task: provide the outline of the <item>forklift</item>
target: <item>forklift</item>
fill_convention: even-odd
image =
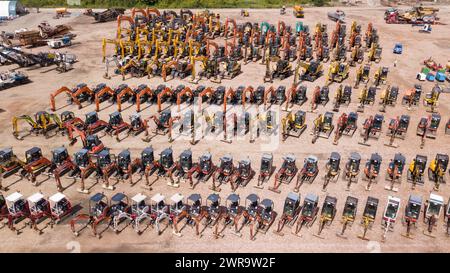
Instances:
[[[445,174],[447,170],[449,159],[449,158],[448,154],[443,154],[437,153],[433,162],[432,160],[428,169],[428,177],[430,181],[434,182],[434,189],[435,191],[439,191],[439,187],[441,183],[446,183],[445,178]]]
[[[332,181],[337,182],[339,178],[340,174],[340,162],[341,158],[340,154],[336,152],[332,152],[325,167],[326,167],[327,172],[324,177],[324,185],[323,183],[322,191],[326,191],[326,187],[327,187],[330,181]]]
[[[295,187],[293,191],[298,192],[301,186],[305,181],[310,183],[311,184],[312,184],[318,174],[319,171],[318,166],[318,158],[312,155],[311,155],[304,159],[304,165],[297,177],[297,181]]]
[[[285,225],[288,225],[288,227],[292,227],[297,220],[299,216],[301,209],[300,202],[301,198],[300,194],[298,194],[290,192],[287,196],[284,203],[283,212],[280,219],[278,223],[278,226],[276,231],[272,231],[277,235],[284,236],[284,234],[282,230]]]
[[[295,228],[292,232],[295,235],[299,237],[302,237],[302,235],[298,233],[300,232],[303,226],[310,227],[312,226],[315,221],[316,220],[319,209],[318,205],[319,199],[320,198],[316,195],[311,193],[308,193],[305,198],[303,204],[299,218],[297,221]]]
[[[406,206],[404,215],[403,220],[404,225],[406,225],[406,233],[402,233],[401,235],[407,238],[412,239],[414,238],[411,234],[411,227],[416,227],[416,223],[418,222],[420,216],[422,204],[422,197],[420,196],[414,195],[410,195]]]
[[[376,214],[378,209],[379,199],[372,197],[368,196],[362,217],[361,225],[363,226],[364,231],[362,235],[358,235],[358,238],[369,241],[370,239],[366,237],[367,231],[372,227],[374,220],[375,222]]]
[[[373,153],[370,158],[366,163],[365,167],[364,172],[365,175],[363,179],[368,180],[368,183],[366,187],[366,191],[370,191],[372,183],[376,183],[381,168],[382,158],[378,153]]]
[[[416,155],[415,159],[410,163],[407,173],[407,181],[411,183],[412,183],[412,189],[414,190],[417,184],[418,185],[423,185],[424,183],[424,173],[426,168],[427,160],[427,156],[420,155]]]
[[[437,237],[432,233],[435,226],[436,226],[441,214],[441,212],[444,206],[444,200],[442,196],[431,193],[429,199],[426,201],[424,209],[424,223],[427,224],[427,229],[423,231],[424,235],[426,235],[432,237]]]
[[[396,221],[400,207],[400,198],[395,197],[391,196],[388,196],[388,200],[386,205],[382,219],[382,225],[384,229],[381,242],[385,242],[386,240],[388,230],[389,231],[393,231],[394,225]]]
[[[402,175],[405,168],[406,162],[406,158],[400,153],[396,153],[393,158],[388,165],[387,171],[386,174],[386,180],[390,181],[391,182],[390,186],[385,185],[385,189],[391,191],[397,192],[399,188],[394,188],[396,183],[400,184],[401,182]]]
[[[260,172],[258,178],[257,185],[254,186],[255,188],[262,189],[264,188],[263,183],[270,180],[271,177],[275,170],[275,166],[273,166],[273,155],[270,153],[263,153],[261,159]]]
[[[347,238],[344,234],[348,226],[352,226],[356,218],[357,209],[358,203],[358,199],[354,197],[350,196],[348,196],[345,203],[343,211],[341,223],[344,224],[340,233],[336,233],[337,236],[341,238],[347,239]]]
[[[325,226],[325,225],[330,226],[332,223],[336,214],[336,207],[337,199],[338,198],[327,195],[322,206],[320,218],[319,223],[319,228],[318,233],[313,235],[319,238],[324,239],[321,235],[322,232]]]
[[[278,188],[282,183],[289,184],[293,179],[296,175],[298,171],[298,169],[296,165],[296,157],[292,154],[288,154],[283,157],[283,163],[281,167],[275,176],[274,186],[273,187],[269,187],[269,190],[279,193],[281,192]]]

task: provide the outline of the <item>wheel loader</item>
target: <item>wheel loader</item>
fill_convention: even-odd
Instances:
[[[283,141],[285,141],[289,135],[297,138],[299,138],[301,134],[305,131],[307,127],[306,122],[306,112],[299,110],[294,114],[292,111],[287,114],[282,120],[283,136]]]

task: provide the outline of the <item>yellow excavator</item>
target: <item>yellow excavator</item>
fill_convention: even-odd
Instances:
[[[63,129],[63,125],[59,118],[56,114],[50,114],[44,111],[39,111],[34,115],[34,119],[28,115],[15,116],[12,120],[13,132],[13,136],[19,140],[23,140],[24,136],[19,136],[19,130],[18,125],[19,121],[24,121],[29,124],[31,128],[29,131],[28,135],[34,134],[37,135],[42,134],[46,137],[48,137],[48,132],[56,129],[61,130]]]
[[[282,123],[283,141],[287,139],[288,136],[299,137],[305,130],[307,126],[305,122],[306,118],[306,114],[304,111],[298,110],[295,114],[291,111],[282,119]]]
[[[431,92],[426,94],[424,100],[423,98],[423,103],[427,108],[427,112],[431,112],[434,113],[438,104],[439,97],[441,92],[441,90],[439,86],[434,86],[436,87],[433,87]]]
[[[333,82],[337,82],[340,83],[341,82],[347,78],[349,74],[349,64],[344,62],[339,62],[335,61],[331,63],[329,68],[326,83],[327,86]]]

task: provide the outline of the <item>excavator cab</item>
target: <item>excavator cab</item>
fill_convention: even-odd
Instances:
[[[410,116],[408,115],[401,115],[399,122],[398,130],[400,130],[402,132],[406,132],[409,126],[410,118]]]
[[[82,148],[87,149],[90,151],[92,151],[97,147],[99,147],[102,143],[97,135],[88,135],[86,138],[86,143],[85,147]]]
[[[11,161],[11,160],[14,155],[12,148],[6,148],[1,150],[0,151],[0,165],[6,164],[7,162]]]
[[[306,196],[303,204],[301,213],[302,217],[307,218],[314,218],[315,214],[317,213],[318,207],[319,198],[317,195],[310,193],[306,195]]]
[[[56,165],[62,164],[65,160],[69,158],[69,155],[67,149],[64,147],[59,147],[61,148],[57,148],[52,151],[52,163]]]
[[[290,217],[295,217],[296,212],[300,207],[300,199],[301,199],[299,194],[296,194],[292,192],[289,192],[287,196],[284,203],[283,210],[283,215]]]
[[[114,216],[115,216],[121,213],[121,212],[125,212],[129,210],[130,210],[129,204],[129,198],[123,193],[119,193],[121,192],[114,194],[111,198],[110,214]]]
[[[418,221],[420,215],[422,204],[422,197],[420,196],[414,195],[410,195],[405,210],[405,218],[413,223]]]
[[[351,130],[357,127],[358,114],[354,112],[350,112],[347,119],[347,128],[349,128]]]
[[[341,158],[340,154],[336,152],[332,152],[328,160],[327,164],[327,168],[328,168],[333,172],[337,172],[340,168],[340,164]]]
[[[323,117],[323,130],[327,130],[325,131],[331,130],[333,125],[332,126],[333,115],[335,115],[331,112],[326,112]]]
[[[433,216],[437,219],[440,217],[441,211],[444,206],[444,200],[442,196],[431,193],[428,201],[428,205],[426,206],[425,213],[425,218],[428,219],[432,217]]]
[[[110,165],[114,162],[116,161],[115,155],[109,153],[111,152],[107,149],[104,149],[98,154],[97,159],[97,165],[100,169],[106,167]]]
[[[373,129],[371,130],[381,131],[383,122],[384,122],[384,116],[379,114],[377,114],[374,116],[373,125]]]
[[[370,86],[367,92],[367,99],[365,99],[369,102],[367,103],[373,103],[375,101],[376,93],[377,89],[376,86]]]
[[[293,154],[289,154],[284,157],[283,158],[283,163],[281,168],[284,169],[287,175],[291,175],[291,174],[295,173],[296,169],[297,169],[296,164],[296,159],[294,155]]]
[[[154,163],[154,151],[152,147],[146,147],[141,153],[141,158],[142,164],[144,167],[144,168]]]
[[[291,99],[292,100],[291,102],[295,104],[300,104],[306,101],[307,97],[306,95],[307,89],[308,88],[304,85],[300,85],[296,90],[294,94]]]
[[[167,148],[161,152],[160,157],[160,162],[159,162],[163,168],[168,169],[173,166],[174,163],[173,158],[173,151],[171,148]]]
[[[268,153],[264,153],[261,158],[261,164],[260,171],[265,174],[269,174],[272,172],[273,166],[273,155]]]
[[[376,175],[379,173],[382,161],[382,157],[377,153],[373,153],[371,156],[371,157],[366,164],[366,169],[368,170],[368,174],[371,175]]]
[[[378,207],[379,201],[379,199],[372,197],[369,196],[367,200],[363,214],[363,217],[367,217],[371,221],[373,222],[375,219]]]
[[[215,103],[215,104],[219,105],[223,104],[226,88],[225,90],[225,86],[219,86],[214,92],[212,97],[211,99],[211,103]]]
[[[180,154],[179,163],[184,172],[185,172],[189,171],[192,167],[193,166],[192,155],[192,151],[190,150],[185,150]]]
[[[89,215],[98,219],[102,215],[107,214],[109,210],[109,201],[106,196],[102,193],[96,193],[96,194],[92,196],[89,200]]]
[[[324,86],[320,89],[319,102],[316,103],[320,103],[324,105],[329,101],[329,88],[328,86]]]
[[[206,205],[208,209],[209,214],[212,215],[217,215],[218,211],[219,213],[220,206],[220,202],[221,200],[219,195],[215,193],[213,193],[208,196],[206,200]]]
[[[440,114],[437,113],[433,113],[431,116],[430,120],[429,127],[431,130],[437,130],[440,124],[441,118]]]
[[[60,114],[60,121],[63,123],[70,121],[74,119],[75,119],[75,114],[71,111],[65,111]]]
[[[305,171],[306,169],[307,174],[311,174],[312,175],[317,173],[318,171],[318,158],[314,156],[308,156],[305,160],[304,165]]]
[[[284,86],[279,86],[275,91],[275,96],[273,98],[277,104],[281,104],[286,101],[286,87]]]
[[[252,171],[251,167],[251,163],[250,159],[243,159],[238,162],[237,170],[241,177],[246,178],[250,177]]]
[[[240,198],[238,194],[233,193],[229,195],[226,200],[226,207],[228,211],[228,213],[234,216],[238,215],[240,203]]]
[[[115,127],[121,125],[119,124],[123,123],[123,119],[121,113],[116,111],[109,115],[109,124],[111,127]]]
[[[388,170],[392,173],[396,167],[397,170],[397,173],[391,175],[396,176],[401,176],[403,172],[405,166],[406,160],[404,156],[400,153],[396,153],[394,156],[394,157],[393,161],[392,159],[388,166]]]
[[[259,104],[263,103],[264,99],[265,87],[263,86],[258,86],[253,94],[253,101],[258,104]]]
[[[187,198],[186,206],[187,204],[188,209],[188,213],[190,216],[191,217],[196,217],[200,214],[202,206],[202,199],[200,194],[196,193],[192,194]]]
[[[350,103],[351,99],[352,91],[352,87],[348,85],[345,85],[343,91],[342,97],[341,99],[343,102]]]
[[[168,124],[171,117],[171,113],[170,110],[168,110],[161,112],[161,113],[159,117],[159,123],[162,127],[163,126]]]
[[[74,161],[76,165],[80,167],[84,167],[88,166],[89,162],[89,153],[87,149],[81,149],[81,150],[75,153],[74,156]]]
[[[212,168],[212,156],[210,153],[206,153],[202,155],[199,160],[199,164],[200,166],[201,172],[207,174],[211,172]]]
[[[88,113],[85,115],[85,123],[87,126],[95,124],[99,119],[98,116],[97,112],[93,111]]]
[[[129,150],[128,149],[121,151],[118,155],[117,162],[120,169],[124,170],[128,169],[129,166],[131,162],[131,154]]]
[[[274,217],[274,210],[273,212],[274,205],[273,201],[270,199],[263,199],[260,204],[261,208],[261,215],[264,222],[264,226],[262,227],[258,227],[263,229],[268,227],[267,225],[271,223]]]
[[[142,119],[140,115],[136,113],[135,113],[130,116],[130,124],[132,128],[136,129],[140,128],[142,123]]]
[[[244,91],[246,87],[241,85],[242,86],[240,86],[236,89],[235,94],[233,97],[233,101],[231,101],[235,104],[242,104],[242,98]]]
[[[306,112],[299,110],[295,113],[294,117],[295,129],[300,129],[304,126],[306,117]]]
[[[345,203],[343,211],[343,217],[354,220],[356,216],[358,201],[358,199],[354,197],[350,196],[348,196]]]
[[[449,157],[448,154],[442,154],[438,153],[433,161],[432,160],[428,169],[428,175],[430,180],[434,182],[439,182],[439,183],[443,180],[444,180],[445,173],[447,170],[448,165],[449,161]]]
[[[233,170],[233,159],[231,155],[226,155],[220,158],[220,168],[222,171],[222,173],[231,174],[231,173]]]
[[[25,152],[26,162],[26,164],[29,164],[34,162],[42,158],[43,157],[41,148],[35,147],[33,147]]]
[[[336,208],[337,198],[330,196],[326,196],[326,197],[322,206],[321,215],[321,216],[332,220],[334,217],[336,213]]]
[[[349,159],[346,165],[346,169],[349,170],[350,170],[355,173],[358,173],[360,168],[361,157],[358,153],[354,152],[353,151],[350,155]]]
[[[245,201],[245,207],[247,211],[247,212],[250,216],[255,217],[258,212],[258,211],[260,200],[259,196],[255,194],[251,194],[249,195],[248,195]]]

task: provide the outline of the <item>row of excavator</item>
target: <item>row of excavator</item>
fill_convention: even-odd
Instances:
[[[256,194],[252,193],[247,196],[243,205],[239,194],[231,193],[224,202],[217,193],[210,194],[204,201],[200,194],[194,193],[186,197],[179,193],[172,195],[169,201],[160,192],[149,198],[145,194],[139,193],[130,198],[124,193],[116,193],[109,197],[103,193],[97,192],[89,198],[86,211],[75,215],[72,204],[64,194],[57,193],[47,198],[43,193],[38,192],[26,198],[19,191],[6,196],[0,195],[1,217],[7,219],[8,228],[19,235],[28,226],[40,234],[48,227],[52,228],[64,220],[69,221],[71,230],[74,236],[81,236],[84,229],[89,228],[94,236],[100,239],[108,230],[118,234],[130,226],[139,236],[150,227],[160,236],[169,226],[175,236],[181,237],[182,226],[190,226],[198,237],[203,236],[207,227],[211,228],[213,239],[224,238],[226,228],[232,229],[228,233],[242,238],[242,230],[248,226],[250,240],[255,240],[258,233],[266,234],[278,217],[278,221],[273,230],[276,235],[284,236],[283,228],[290,228],[293,235],[302,237],[302,229],[310,229],[317,220],[318,231],[312,234],[321,239],[326,239],[325,231],[329,229],[337,215],[337,198],[329,195],[326,196],[320,208],[318,195],[311,193],[306,194],[302,203],[301,194],[289,192],[284,202],[282,213],[278,215],[274,207],[274,202],[269,198],[262,199]],[[441,215],[444,216],[445,234],[450,235],[450,213],[449,204],[445,205],[442,196],[431,193],[425,203],[419,195],[411,194],[407,200],[401,222],[406,229],[402,236],[410,239],[414,238],[412,231],[417,229],[423,209],[424,236],[436,237],[436,231]],[[386,242],[388,232],[392,232],[401,212],[401,198],[388,196],[381,220],[382,233],[381,241]],[[341,223],[342,228],[334,234],[340,238],[348,239],[346,232],[357,220],[359,198],[347,196],[342,210]],[[368,196],[361,217],[360,223],[362,231],[358,238],[369,241],[368,235],[377,217],[380,199]],[[18,226],[23,222],[23,227]]]
[[[62,191],[71,185],[64,187],[61,178],[65,176],[75,181],[80,180],[80,186],[77,190],[82,193],[89,193],[89,189],[101,181],[104,189],[113,190],[115,184],[111,183],[113,177],[116,182],[127,181],[132,185],[141,180],[145,179],[144,189],[152,189],[152,185],[161,178],[165,180],[169,186],[179,188],[181,182],[187,182],[192,190],[197,185],[211,180],[210,190],[220,192],[222,185],[229,184],[233,192],[248,185],[250,181],[257,176],[257,181],[255,188],[263,189],[265,184],[274,178],[274,186],[269,186],[269,190],[279,193],[281,184],[289,184],[296,176],[294,192],[299,192],[300,188],[305,182],[312,184],[319,174],[318,157],[311,155],[305,158],[303,167],[299,169],[296,164],[296,158],[294,154],[286,154],[283,158],[283,162],[277,173],[273,161],[273,155],[265,152],[261,157],[259,174],[254,170],[248,157],[235,162],[229,153],[221,157],[217,166],[213,162],[212,156],[208,151],[200,156],[196,163],[193,159],[193,154],[191,150],[184,150],[176,161],[172,148],[164,149],[160,154],[160,158],[156,159],[152,147],[145,148],[141,153],[140,158],[133,159],[130,151],[126,149],[120,152],[117,156],[100,143],[93,151],[85,147],[78,151],[71,157],[66,147],[61,147],[53,150],[51,159],[46,158],[39,147],[34,147],[26,151],[24,160],[19,159],[11,148],[1,149],[0,154],[1,180],[14,176],[29,180],[33,185],[37,186],[50,178],[54,178],[58,191]],[[405,157],[398,152],[388,165],[384,179],[390,183],[385,188],[392,191],[399,190],[394,186],[402,181],[402,173],[407,172],[407,181],[411,183],[413,189],[417,186],[424,185],[427,162],[427,156],[417,155],[407,167]],[[445,176],[449,160],[447,154],[437,154],[428,166],[428,178],[434,185],[434,190],[439,192],[439,186],[446,181]],[[367,180],[366,191],[370,189],[380,178],[382,158],[378,153],[373,153],[367,161],[363,170],[363,180]],[[351,153],[343,169],[342,175],[349,191],[352,184],[357,183],[360,172],[361,156],[357,153]],[[323,188],[325,192],[330,182],[338,182],[341,172],[341,157],[339,153],[332,152],[326,163],[326,173],[323,177]],[[86,179],[92,176],[96,182],[86,187]],[[0,183],[0,187],[6,191],[9,187]],[[138,180],[133,180],[133,175],[141,175]],[[41,176],[48,177],[43,180]]]
[[[103,40],[103,59],[106,64],[105,78],[110,78],[108,71],[110,63],[115,63],[115,73],[121,74],[124,80],[127,73],[139,77],[146,76],[160,76],[164,79],[178,77],[182,78],[191,77],[191,81],[197,82],[204,77],[216,82],[237,76],[241,71],[241,63],[258,62],[267,66],[264,81],[272,81],[276,78],[284,79],[294,74],[301,79],[313,80],[321,75],[321,62],[331,60],[341,63],[347,59],[347,52],[351,52],[349,66],[364,61],[364,51],[369,52],[366,60],[380,62],[382,48],[378,44],[378,35],[371,23],[363,37],[361,26],[353,21],[349,36],[346,40],[346,25],[338,21],[329,40],[326,25],[318,23],[311,34],[308,26],[299,21],[294,27],[288,26],[281,20],[276,26],[265,22],[260,24],[248,22],[239,24],[233,19],[227,18],[224,23],[220,21],[220,15],[206,11],[194,15],[191,11],[181,10],[179,15],[174,11],[162,13],[155,9],[133,9],[131,16],[122,15],[118,17],[117,38]],[[114,54],[110,57],[106,56],[106,48],[109,43],[115,46]],[[225,37],[225,45],[221,46],[213,40],[217,37]],[[197,62],[201,63],[201,71],[196,71]],[[363,50],[363,39],[367,45]],[[298,61],[296,65],[290,62]]]

